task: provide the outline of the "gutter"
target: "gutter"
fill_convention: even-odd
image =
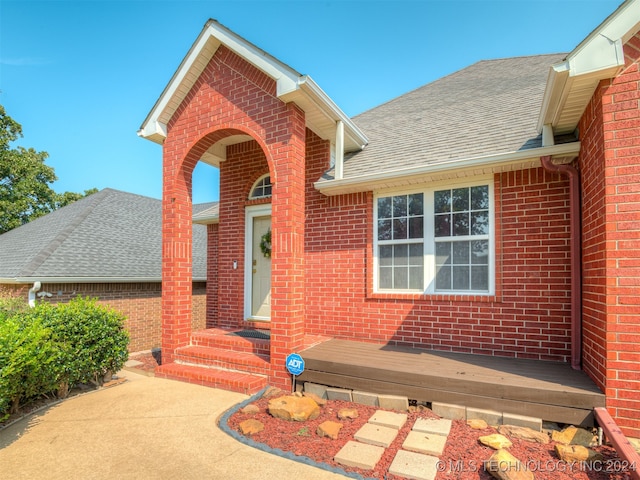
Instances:
[[[557,165],[552,162],[551,156],[542,156],[540,159],[543,167],[547,172],[564,174],[569,177],[570,185],[570,248],[571,282],[571,367],[576,370],[581,370],[582,331],[581,320],[581,252],[580,229],[580,199],[579,176],[578,172],[571,164]]]

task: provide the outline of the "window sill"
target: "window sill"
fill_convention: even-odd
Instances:
[[[445,302],[458,302],[487,303],[500,302],[501,300],[499,296],[495,294],[442,294],[444,293],[431,294],[404,292],[375,292],[369,294],[367,298],[381,300],[403,300],[422,301]]]

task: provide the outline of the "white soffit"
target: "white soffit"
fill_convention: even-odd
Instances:
[[[552,66],[549,73],[541,110],[538,121],[538,131],[542,130],[542,125],[552,125],[555,134],[570,133],[574,131],[587,105],[601,80],[614,77],[625,63],[623,46],[640,28],[640,0],[627,0],[595,30],[580,43],[566,58],[562,63]]]
[[[220,45],[224,45],[235,53],[276,81],[277,95],[284,102],[294,101],[305,113],[307,127],[324,139],[331,141],[335,140],[336,122],[341,120],[345,126],[345,152],[361,150],[368,142],[367,138],[339,108],[308,76],[300,74],[291,68],[231,31],[216,21],[209,20],[141,126],[138,135],[162,145],[167,134],[168,123],[215,53]],[[225,158],[219,154],[223,150],[218,149],[206,158],[207,163],[216,164]]]

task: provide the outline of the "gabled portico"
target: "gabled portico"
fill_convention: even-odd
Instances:
[[[209,20],[140,129],[138,135],[163,145],[162,351],[164,365],[174,362],[177,350],[188,345],[191,334],[191,283],[192,173],[199,160],[220,168],[220,207],[218,216],[209,220],[209,250],[218,252],[210,260],[208,278],[210,287],[208,293],[208,326],[243,329],[247,320],[269,321],[263,326],[271,331],[269,383],[286,387],[290,379],[284,365],[285,356],[302,348],[305,334],[305,274],[304,269],[305,193],[308,183],[306,168],[307,142],[313,138],[315,155],[323,155],[328,169],[331,161],[341,163],[344,152],[360,149],[367,143],[367,139],[310,78],[300,74],[230,31],[214,20]],[[262,303],[270,295],[270,305],[247,315],[247,303],[251,297],[253,286],[247,275],[259,261],[270,266],[270,292],[263,291]],[[271,251],[268,257],[256,259],[253,242],[261,239],[267,220],[271,225]],[[270,177],[271,196],[251,199],[251,191],[257,180]]]

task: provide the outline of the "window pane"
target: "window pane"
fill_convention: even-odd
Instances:
[[[436,290],[451,290],[451,266],[441,266],[437,268],[436,279]]]
[[[417,244],[409,244],[409,264],[416,266],[422,266],[424,261],[423,256],[423,243]]]
[[[471,187],[471,209],[476,210],[489,209],[489,193],[488,186],[483,186]]]
[[[393,218],[393,240],[403,239],[408,239],[407,224],[407,218]]]
[[[451,263],[451,248],[452,242],[437,242],[436,245],[436,265],[443,265]]]
[[[435,216],[435,236],[440,237],[451,236],[450,224],[450,220],[451,216],[444,214],[446,215],[440,214]]]
[[[453,236],[465,236],[469,235],[469,215],[468,211],[463,213],[459,213],[453,214]]]
[[[382,289],[391,289],[393,286],[392,280],[393,280],[392,274],[394,270],[390,267],[381,267],[380,270],[379,287]]]
[[[453,211],[456,212],[466,211],[469,210],[469,188],[461,188],[459,189],[453,189],[452,194],[452,203]]]
[[[470,266],[453,266],[453,290],[469,290],[470,281],[469,277],[470,273]]]
[[[471,235],[487,235],[489,232],[489,223],[488,214],[485,212],[475,212],[471,214]]]
[[[272,194],[272,186],[270,185],[264,187],[264,192],[265,196],[271,196]]]
[[[391,197],[378,198],[378,218],[381,219],[387,218],[391,218]]]
[[[471,289],[475,290],[488,291],[489,287],[488,270],[489,272],[488,266],[471,266]]]
[[[423,238],[423,217],[410,217],[409,220],[409,238]]]
[[[396,289],[408,289],[408,266],[400,267],[395,266],[393,272],[393,283],[394,281],[393,288]]]
[[[424,285],[423,278],[423,267],[421,266],[415,267],[413,266],[409,268],[409,288],[418,290],[422,290]]]
[[[392,238],[391,225],[392,225],[391,220],[378,220],[378,240],[389,240]]]
[[[389,245],[379,246],[379,266],[393,266],[393,251],[392,246]]]
[[[453,263],[458,264],[469,265],[469,251],[470,247],[469,242],[453,242]]]
[[[401,265],[408,265],[408,245],[394,245],[394,266]]]
[[[434,195],[434,209],[435,213],[447,213],[451,211],[451,193],[448,189],[443,191],[436,191]]]
[[[471,263],[474,264],[488,265],[489,249],[489,242],[485,240],[486,241],[475,241],[471,242]]]
[[[419,215],[423,215],[423,194],[422,193],[416,194],[409,195],[409,215],[414,216]]]
[[[396,196],[392,197],[393,199],[393,217],[402,217],[407,216],[407,195],[402,195],[400,196]]]

